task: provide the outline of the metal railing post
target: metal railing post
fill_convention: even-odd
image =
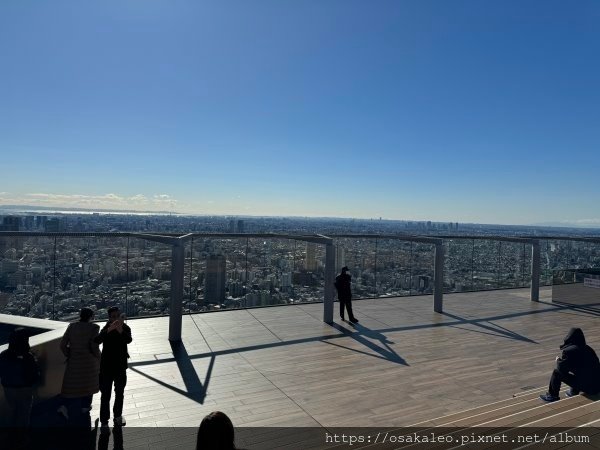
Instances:
[[[539,301],[539,292],[541,260],[540,244],[539,240],[534,240],[532,243],[531,275],[531,283],[530,300],[537,302]]]
[[[172,247],[171,285],[170,311],[169,314],[169,341],[174,342],[180,342],[182,331],[182,310],[184,279],[184,242],[178,240],[173,242]]]
[[[444,265],[444,249],[443,242],[435,243],[435,250],[434,277],[434,304],[433,306],[434,312],[440,313],[443,312],[443,297]]]

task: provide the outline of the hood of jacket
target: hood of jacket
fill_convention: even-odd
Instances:
[[[571,345],[580,346],[585,347],[586,343],[583,331],[579,328],[571,328],[564,340],[564,344],[560,346],[561,349]]]

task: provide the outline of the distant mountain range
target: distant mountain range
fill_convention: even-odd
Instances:
[[[585,222],[574,222],[565,221],[561,222],[550,222],[536,223],[531,225],[534,226],[540,227],[569,228],[577,228],[596,229],[600,229],[600,220],[598,223],[590,222],[589,223]]]

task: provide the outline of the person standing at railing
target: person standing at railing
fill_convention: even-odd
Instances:
[[[345,266],[341,269],[341,273],[336,277],[335,284],[340,304],[340,314],[341,320],[345,320],[344,310],[347,310],[350,322],[355,323],[359,322],[353,315],[352,305],[351,276],[348,272],[349,270],[347,266]]]
[[[81,413],[89,416],[93,395],[99,391],[99,374],[101,354],[96,339],[99,334],[100,326],[91,322],[94,316],[94,310],[85,307],[80,310],[80,321],[70,324],[64,334],[59,347],[67,358],[67,363],[63,379],[61,395],[69,404],[79,403]],[[57,411],[69,420],[69,408],[63,404]]]
[[[10,426],[19,427],[29,427],[33,398],[34,385],[40,380],[40,371],[35,356],[30,352],[29,335],[25,328],[19,327],[12,332],[9,338],[8,349],[0,353],[0,381],[3,387],[6,400],[11,410]]]
[[[562,351],[561,355],[556,357],[556,367],[552,374],[549,385],[548,392],[540,397],[543,401],[550,402],[559,400],[559,394],[561,383],[567,384],[571,388],[565,392],[568,397],[577,395],[582,391],[588,394],[596,394],[600,392],[600,362],[595,352],[591,347],[587,345],[583,331],[579,328],[571,328],[560,348]]]
[[[108,321],[95,341],[103,346],[100,369],[101,408],[100,413],[101,431],[108,432],[108,422],[110,418],[110,404],[111,392],[114,383],[115,399],[113,410],[113,424],[118,427],[123,426],[127,423],[122,415],[124,396],[124,392],[127,380],[126,371],[128,367],[127,361],[129,357],[127,345],[132,342],[132,335],[130,327],[124,323],[124,316],[122,316],[118,307],[114,306],[108,309]]]

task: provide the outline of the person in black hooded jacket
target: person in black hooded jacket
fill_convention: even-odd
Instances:
[[[560,347],[562,354],[556,357],[556,367],[553,372],[550,381],[548,391],[545,395],[540,396],[541,399],[549,402],[559,400],[559,395],[560,387],[562,382],[566,383],[571,388],[565,393],[569,397],[579,394],[582,391],[588,394],[596,394],[600,392],[600,362],[594,350],[586,344],[584,333],[580,328],[571,328]]]
[[[341,273],[336,277],[334,285],[337,291],[340,304],[340,316],[341,320],[345,320],[344,315],[345,308],[348,312],[350,322],[355,323],[359,322],[353,315],[352,305],[351,276],[348,272],[349,270],[347,266],[346,266],[341,269]]]
[[[33,399],[34,386],[40,380],[40,370],[35,357],[30,351],[29,334],[25,328],[19,327],[10,334],[8,349],[0,353],[0,380],[4,390],[6,399],[12,411],[11,424],[17,427],[25,427],[29,425]]]

